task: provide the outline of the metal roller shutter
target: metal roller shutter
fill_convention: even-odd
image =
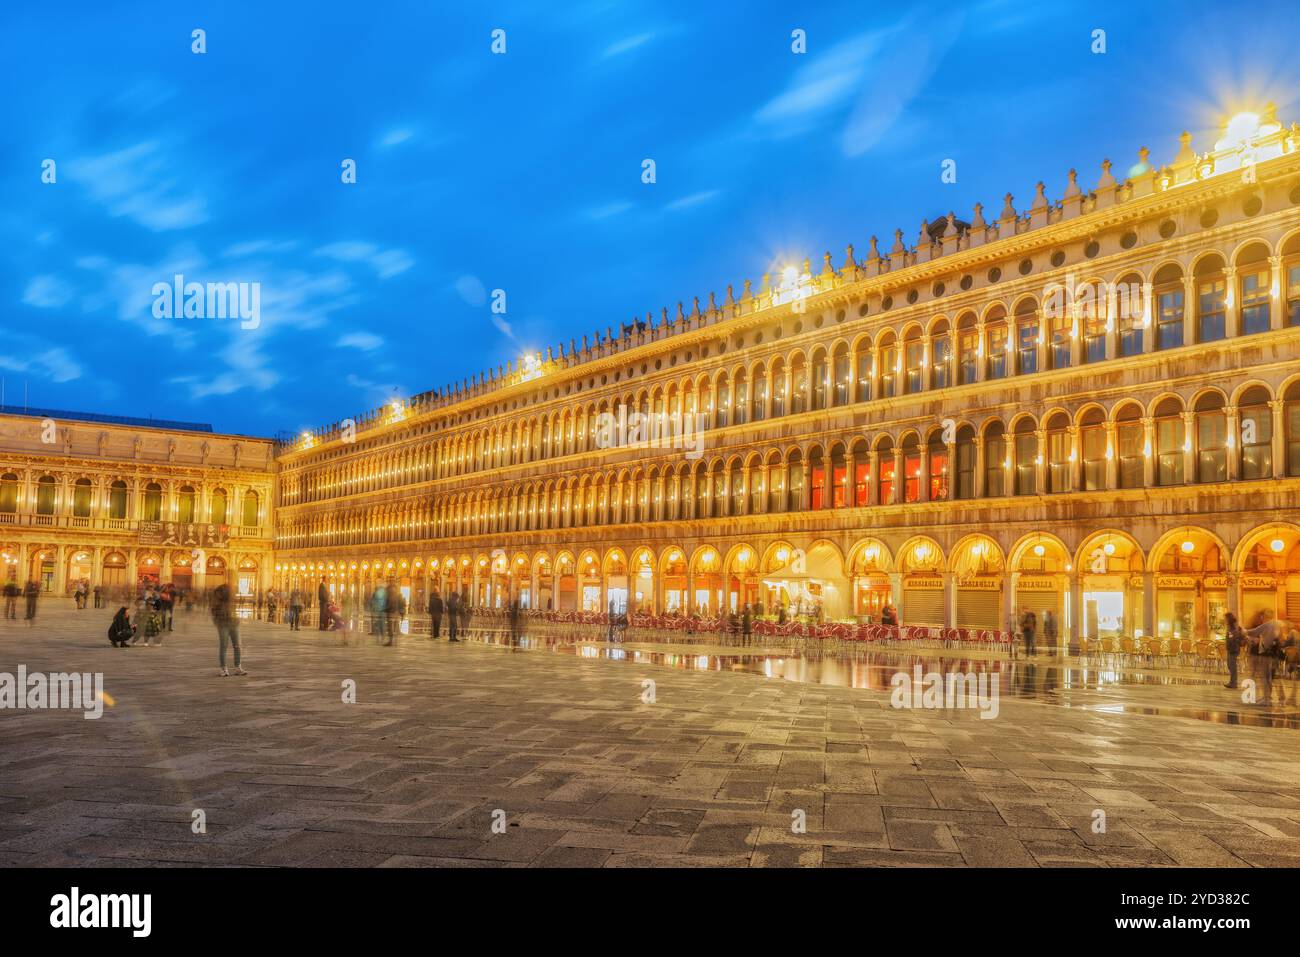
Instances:
[[[1002,612],[1002,594],[1001,590],[975,589],[959,589],[957,590],[956,607],[956,627],[988,629],[1001,629],[1005,627],[1001,620]]]
[[[942,626],[944,622],[944,592],[940,589],[913,589],[903,588],[903,605],[901,613],[901,624],[906,625],[931,625]]]

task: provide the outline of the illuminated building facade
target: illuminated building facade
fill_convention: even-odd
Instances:
[[[1055,613],[1062,635],[1144,635],[1193,640],[1222,633],[1223,613],[1271,608],[1300,619],[1300,126],[1282,126],[1270,111],[1234,118],[1211,149],[1196,153],[1187,134],[1168,166],[1152,165],[1145,149],[1124,176],[1105,164],[1091,191],[1070,172],[1064,195],[1052,202],[1041,183],[1027,211],[1007,202],[992,222],[977,205],[968,224],[950,214],[882,251],[873,237],[866,257],[783,269],[761,282],[645,320],[373,413],[360,422],[321,429],[278,451],[276,583],[313,589],[320,578],[354,602],[391,575],[421,608],[431,590],[465,592],[473,604],[499,607],[514,597],[530,608],[716,613],[748,604],[819,611],[829,619],[876,614],[890,600],[905,623],[1004,628],[1024,609]]]
[[[254,597],[258,588],[268,586],[271,572],[271,512],[274,483],[273,443],[266,439],[213,434],[209,426],[40,410],[8,410],[0,414],[0,580],[38,581],[44,592],[66,596],[80,583],[107,588],[113,594],[137,588],[142,581],[204,591],[226,582],[238,594]]]

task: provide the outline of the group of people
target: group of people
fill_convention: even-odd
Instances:
[[[170,583],[159,586],[146,581],[141,584],[134,603],[134,614],[128,605],[120,605],[108,629],[109,640],[116,647],[126,647],[139,644],[142,638],[145,647],[160,646],[165,633],[174,631],[174,613],[177,603],[182,600],[182,591]],[[96,607],[100,607],[101,596],[95,588]]]
[[[40,584],[34,580],[29,580],[20,588],[16,581],[10,580],[5,583],[3,590],[5,605],[4,615],[6,619],[16,620],[17,615],[16,610],[18,597],[23,597],[25,604],[25,621],[30,628],[36,616],[38,600],[40,593]]]
[[[1300,631],[1292,627],[1290,623],[1278,618],[1271,609],[1260,612],[1257,616],[1259,623],[1252,628],[1243,628],[1235,614],[1230,612],[1225,615],[1227,632],[1225,646],[1229,680],[1223,687],[1230,689],[1238,688],[1239,655],[1246,650],[1251,666],[1251,677],[1255,683],[1255,704],[1266,705],[1272,702],[1273,680],[1280,664],[1287,662],[1294,675],[1296,658],[1300,653]],[[1279,688],[1279,697],[1285,698],[1284,692]]]

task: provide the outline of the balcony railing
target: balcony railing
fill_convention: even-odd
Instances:
[[[128,532],[139,531],[140,520],[119,518],[66,515],[53,515],[30,513],[0,512],[0,525],[25,527],[54,528]],[[243,525],[229,525],[231,537],[253,538],[270,537],[270,527]]]

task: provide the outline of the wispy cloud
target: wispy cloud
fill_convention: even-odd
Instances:
[[[586,218],[593,221],[607,220],[613,217],[619,216],[633,208],[633,204],[626,201],[617,201],[590,208],[585,211]]]
[[[40,308],[58,308],[70,301],[74,294],[72,287],[58,277],[51,275],[40,275],[33,278],[28,284],[23,296],[23,303]]]
[[[652,41],[657,35],[653,32],[643,32],[617,41],[607,46],[601,53],[601,59],[608,59],[624,55]]]
[[[343,348],[353,348],[363,351],[373,351],[384,344],[384,338],[368,332],[353,332],[341,336],[335,346]]]
[[[78,379],[82,374],[82,366],[63,347],[54,347],[34,337],[20,334],[9,334],[7,338],[5,353],[0,355],[0,371],[24,373],[36,379],[47,379],[57,384]]]
[[[178,159],[166,157],[156,142],[148,141],[115,152],[70,160],[65,167],[69,179],[82,187],[113,216],[126,216],[154,232],[189,228],[208,220],[207,204],[203,197],[187,191],[174,175],[187,165]]]
[[[364,262],[373,267],[381,279],[388,279],[410,269],[414,264],[414,260],[402,249],[393,249],[382,250],[375,244],[363,241],[339,241],[327,245],[316,250],[316,254],[349,263]]]
[[[412,139],[415,135],[412,129],[405,127],[398,127],[386,131],[380,139],[378,143],[379,149],[389,149],[399,145]]]
[[[665,209],[675,212],[686,210],[707,203],[720,195],[720,191],[715,189],[697,192],[670,202]]]

